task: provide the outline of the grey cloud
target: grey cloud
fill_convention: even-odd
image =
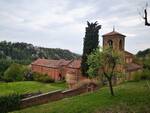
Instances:
[[[144,4],[143,0],[89,0],[83,1],[79,0],[73,1],[75,0],[56,0],[58,1],[50,0],[0,0],[0,40],[16,41],[33,43],[33,44],[46,47],[60,48],[67,49],[81,54],[82,50],[83,38],[85,34],[86,20],[93,21],[99,20],[97,21],[102,24],[102,28],[100,31],[100,43],[102,43],[101,35],[107,32],[112,31],[112,26],[115,24],[116,30],[127,35],[126,42],[126,49],[130,51],[135,53],[141,49],[148,48],[150,43],[149,34],[150,36],[149,30],[144,25],[143,21],[141,20],[137,9],[145,5]]]

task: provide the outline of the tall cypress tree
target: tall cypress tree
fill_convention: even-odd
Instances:
[[[94,50],[98,47],[99,41],[98,35],[99,31],[100,28],[101,30],[101,25],[98,25],[97,21],[94,23],[89,23],[87,20],[87,23],[88,27],[86,27],[86,31],[84,39],[83,52],[81,66],[82,75],[85,76],[89,77],[88,76],[88,75],[87,71],[89,67],[87,63],[87,56]]]

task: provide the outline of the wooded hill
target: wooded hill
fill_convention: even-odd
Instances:
[[[136,55],[137,57],[142,58],[146,58],[150,57],[150,48],[146,49],[142,51],[139,51]]]
[[[38,58],[42,58],[55,59],[66,59],[70,60],[71,59],[75,59],[80,57],[81,56],[77,54],[69,51],[70,50],[66,50],[57,48],[47,48],[34,46],[31,44],[29,44],[21,42],[22,43],[18,42],[15,43],[3,41],[1,42],[0,43],[0,59],[14,60],[15,61],[21,62],[32,63],[30,62]]]

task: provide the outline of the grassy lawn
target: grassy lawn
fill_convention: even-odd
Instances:
[[[64,83],[59,82],[61,83],[43,83],[32,81],[24,81],[22,82],[16,82],[4,83],[0,83],[0,95],[6,95],[14,93],[24,94],[25,93],[31,93],[40,91],[42,92],[46,92],[60,89],[64,89],[66,88],[66,84],[63,82]]]
[[[147,81],[141,81],[139,82],[128,82],[115,87],[115,95],[113,98],[109,93],[109,91],[107,87],[105,87],[93,93],[91,93],[85,94],[70,98],[66,98],[62,100],[46,104],[32,107],[17,111],[12,113],[150,113],[150,90],[146,82]],[[150,81],[148,81],[149,83],[150,85]]]

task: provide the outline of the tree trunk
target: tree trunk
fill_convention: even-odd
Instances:
[[[114,93],[112,85],[112,80],[110,79],[108,79],[110,91],[111,95],[114,96]]]

